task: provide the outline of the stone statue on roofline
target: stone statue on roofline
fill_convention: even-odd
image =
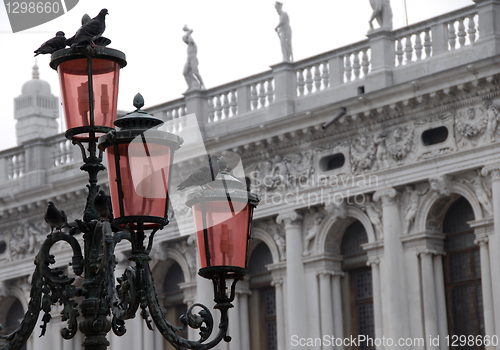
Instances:
[[[291,27],[289,21],[289,17],[287,13],[282,10],[283,3],[279,2],[275,2],[275,7],[280,17],[279,23],[275,29],[280,39],[281,46],[283,58],[283,62],[293,62],[292,46],[291,42],[292,32]]]
[[[183,29],[186,33],[183,37],[183,41],[188,45],[187,56],[187,61],[184,67],[183,73],[187,83],[188,87],[188,91],[199,89],[205,89],[204,83],[198,70],[197,46],[192,37],[193,29],[189,29],[186,24]]]
[[[372,14],[369,21],[370,31],[374,29],[373,25],[373,21],[376,19],[381,29],[392,30],[393,27],[392,18],[393,17],[390,2],[390,0],[370,0],[370,3],[373,10]]]

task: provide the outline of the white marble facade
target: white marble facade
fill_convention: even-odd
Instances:
[[[500,21],[500,3],[495,0],[477,0],[471,6],[404,29],[371,29],[368,40],[301,61],[277,64],[270,71],[214,89],[187,91],[182,99],[149,108],[147,112],[166,120],[194,112],[203,128],[206,147],[212,153],[230,151],[240,154],[250,188],[263,198],[254,215],[249,278],[238,284],[234,308],[230,312],[232,342],[215,347],[224,350],[275,349],[332,349],[324,339],[343,338],[364,334],[375,338],[412,339],[397,349],[449,349],[445,337],[460,334],[494,337],[500,334],[500,211],[500,114],[500,72],[498,68],[500,34],[493,23]],[[79,170],[80,153],[55,131],[49,105],[25,113],[21,100],[37,101],[34,89],[25,88],[16,102],[16,118],[25,123],[30,117],[46,126],[25,132],[18,127],[19,146],[0,153],[0,323],[5,324],[27,306],[33,259],[48,229],[42,220],[47,201],[52,200],[72,218],[82,216],[86,175]],[[193,237],[179,236],[178,224],[188,210],[180,208],[171,224],[156,236],[152,265],[158,292],[173,323],[194,301],[213,305],[211,284],[197,276],[197,252]],[[128,323],[128,333],[121,338],[110,335],[111,349],[168,349],[166,342],[137,319]],[[28,349],[80,350],[81,334],[69,342],[56,335],[62,326],[56,309],[47,336],[39,339],[36,333],[27,344]],[[320,127],[334,117],[343,106],[348,113],[324,132]],[[58,265],[65,267],[71,258],[63,248],[56,255]],[[120,270],[127,266],[127,246],[119,247]],[[459,323],[467,304],[473,305],[466,327]],[[106,190],[107,177],[104,172],[99,179]],[[195,339],[197,332],[189,329],[188,335]],[[46,97],[56,99],[44,86]],[[348,345],[336,348],[358,349]],[[390,349],[381,345],[375,349]]]

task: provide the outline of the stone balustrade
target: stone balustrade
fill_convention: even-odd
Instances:
[[[462,48],[474,44],[479,38],[479,30],[478,32],[479,18],[477,8],[473,5],[435,18],[393,31],[392,35],[394,39],[395,47],[395,67],[401,67],[413,62],[429,59],[440,53],[444,53]]]
[[[17,147],[9,150],[0,154],[0,180],[6,181],[7,180],[16,180],[22,177],[26,173],[25,154],[23,147]]]

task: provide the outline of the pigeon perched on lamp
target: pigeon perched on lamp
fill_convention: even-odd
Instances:
[[[53,233],[54,229],[58,229],[60,231],[65,227],[70,227],[67,221],[67,217],[64,211],[58,209],[52,201],[49,200],[47,210],[44,217],[46,222],[51,228],[51,234]]]
[[[94,206],[99,215],[103,218],[106,218],[112,220],[113,218],[111,200],[110,196],[109,196],[102,190],[100,190],[98,194],[96,196],[94,200]]]
[[[202,187],[207,184],[215,180],[215,179],[219,173],[219,170],[225,169],[227,165],[226,160],[222,157],[214,155],[209,157],[209,164],[200,168],[192,174],[184,181],[177,186],[177,190],[182,190],[188,187],[195,186],[197,185]]]
[[[96,47],[95,40],[99,39],[105,30],[105,17],[108,13],[108,9],[102,9],[97,16],[92,19],[81,26],[78,30],[74,36],[66,40],[66,45],[74,47],[82,43],[88,43]],[[85,16],[82,18],[82,22],[87,20]]]
[[[48,40],[41,45],[38,49],[34,51],[35,55],[35,57],[40,54],[51,54],[56,51],[62,49],[66,46],[66,42],[65,33],[61,31],[56,32],[56,36]]]

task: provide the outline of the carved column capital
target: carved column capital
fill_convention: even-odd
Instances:
[[[491,173],[492,180],[500,180],[500,163],[495,163],[497,164],[491,164],[483,167],[481,171],[481,175],[484,176],[490,175]]]
[[[333,276],[335,273],[333,271],[329,271],[325,270],[324,271],[320,271],[316,273],[316,276],[320,277],[320,278],[324,276]]]
[[[369,259],[366,264],[368,266],[378,266],[380,263],[380,259],[378,258],[374,258],[376,259]]]
[[[439,255],[445,256],[447,254],[443,251],[441,251],[429,249],[425,249],[425,250],[417,252],[417,256],[421,256],[428,255],[432,256]]]
[[[489,238],[487,237],[483,237],[475,239],[474,243],[480,245],[484,245],[488,244],[489,240]]]
[[[274,287],[279,286],[283,286],[283,279],[275,279],[277,280],[273,280],[271,283],[271,286]]]
[[[295,225],[301,225],[302,223],[303,216],[299,213],[296,211],[291,211],[289,212],[283,213],[278,215],[276,221],[279,224],[283,224],[284,226]]]
[[[375,201],[382,200],[382,204],[383,206],[390,205],[394,205],[398,204],[399,200],[399,193],[393,188],[388,188],[375,192],[373,195],[373,200]]]

